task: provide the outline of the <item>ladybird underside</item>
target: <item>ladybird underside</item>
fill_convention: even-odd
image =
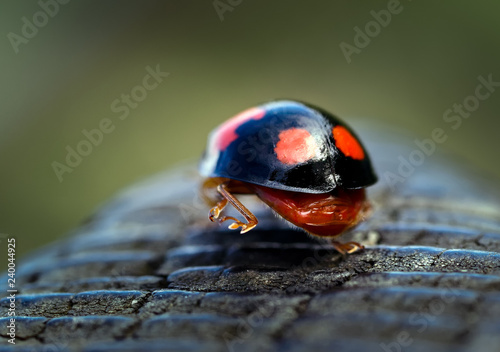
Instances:
[[[311,197],[304,193],[275,190],[265,187],[249,184],[244,182],[221,178],[209,178],[204,183],[202,189],[202,194],[206,201],[213,206],[210,210],[209,215],[209,219],[214,222],[222,223],[229,220],[234,221],[227,227],[230,229],[236,229],[241,228],[240,233],[245,233],[253,229],[258,224],[258,220],[253,213],[240,202],[235,196],[235,194],[255,194],[262,200],[276,213],[293,225],[301,228],[311,235],[328,238],[332,245],[342,254],[354,252],[363,248],[361,244],[354,242],[341,243],[331,238],[338,236],[346,229],[353,225],[353,218],[341,219],[335,219],[335,214],[324,213],[319,215],[323,222],[328,221],[328,229],[332,232],[318,234],[314,224],[307,226],[303,224],[299,224],[292,218],[294,213],[286,213],[280,207],[284,205],[289,207],[291,203],[296,204],[297,208],[301,208],[301,204],[297,204],[296,199]],[[246,223],[239,220],[231,216],[223,216],[222,212],[229,203],[245,218]],[[217,190],[217,200],[209,194],[214,188]],[[336,198],[328,196],[337,202],[336,206],[341,203],[341,200],[336,200]],[[294,193],[294,200],[286,198]]]

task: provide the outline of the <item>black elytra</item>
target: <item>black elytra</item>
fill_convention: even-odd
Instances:
[[[276,189],[308,193],[327,193],[338,187],[346,189],[358,189],[373,185],[377,180],[368,153],[352,129],[338,118],[322,109],[302,102],[287,100],[280,100],[267,103],[247,110],[226,121],[211,132],[206,149],[199,165],[200,174],[205,177],[223,177]]]

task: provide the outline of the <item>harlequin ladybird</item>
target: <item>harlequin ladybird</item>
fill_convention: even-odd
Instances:
[[[199,165],[199,170],[204,179],[201,189],[201,193],[206,202],[212,207],[209,213],[209,220],[222,222],[232,220],[231,229],[241,228],[241,233],[249,232],[259,221],[233,194],[254,194],[287,221],[313,235],[332,238],[356,225],[368,215],[371,206],[366,198],[364,188],[375,183],[377,178],[373,171],[367,152],[353,131],[343,122],[326,111],[305,103],[294,101],[275,101],[243,111],[219,126],[210,134],[207,147]],[[340,253],[351,253],[364,247],[356,242],[340,243],[332,239],[332,243]],[[233,217],[220,215],[229,201],[245,219],[245,223]]]

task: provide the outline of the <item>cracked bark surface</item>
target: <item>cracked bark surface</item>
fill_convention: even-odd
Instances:
[[[243,235],[208,222],[206,207],[195,197],[197,180],[191,167],[186,167],[157,176],[122,193],[99,211],[68,238],[40,250],[19,265],[17,275],[19,293],[16,300],[17,325],[15,349],[21,351],[222,351],[332,351],[497,351],[500,344],[500,200],[496,185],[446,156],[432,155],[407,178],[392,190],[384,179],[385,172],[398,172],[399,155],[407,156],[414,149],[398,141],[375,134],[367,129],[361,133],[369,146],[381,181],[369,192],[376,208],[373,216],[342,239],[353,239],[368,244],[364,251],[343,257],[331,247],[289,227],[256,201],[247,199],[260,221],[257,228]],[[0,318],[0,351],[12,350],[7,343],[6,318]],[[10,302],[5,298],[0,301],[0,316],[5,317]],[[2,296],[7,287],[0,286]],[[8,282],[3,276],[0,285]]]

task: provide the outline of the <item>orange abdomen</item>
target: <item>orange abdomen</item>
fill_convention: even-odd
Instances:
[[[281,216],[293,224],[316,236],[329,237],[337,236],[364,219],[370,209],[370,205],[366,198],[364,189],[351,190],[337,189],[329,193],[313,194],[279,190],[261,186],[251,185],[255,189],[255,193],[269,206]]]

